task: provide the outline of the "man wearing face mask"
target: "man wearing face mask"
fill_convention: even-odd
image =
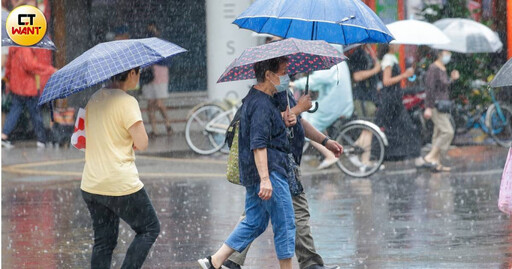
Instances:
[[[447,151],[454,136],[454,131],[450,121],[450,116],[451,102],[449,96],[449,88],[451,83],[459,78],[459,71],[453,70],[449,78],[447,74],[446,65],[451,61],[451,52],[443,50],[442,51],[434,51],[437,58],[435,62],[430,65],[428,70],[425,75],[426,99],[426,108],[424,114],[425,119],[432,119],[434,126],[434,131],[432,139],[432,150],[424,157],[425,161],[434,164],[434,171],[439,172],[448,172],[452,169],[441,164],[441,155]]]

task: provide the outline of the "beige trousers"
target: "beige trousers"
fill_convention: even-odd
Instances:
[[[443,151],[447,151],[449,147],[454,136],[454,130],[450,121],[450,114],[446,113],[442,113],[437,110],[434,107],[432,115],[432,120],[434,124],[434,128],[432,140],[432,145],[438,147]]]

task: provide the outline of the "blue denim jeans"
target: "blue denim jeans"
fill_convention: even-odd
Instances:
[[[260,189],[260,184],[249,186],[246,187],[246,200],[245,204],[246,218],[241,222],[237,226],[228,238],[225,243],[230,247],[238,252],[242,252],[248,245],[266,230],[270,219],[273,228],[274,238],[274,243],[276,250],[277,257],[281,260],[290,258],[294,256],[295,242],[295,219],[291,196],[287,180],[284,176],[276,172],[271,172],[270,177],[273,189],[271,199],[264,201],[257,195]]]
[[[23,111],[23,107],[27,107],[30,115],[35,133],[39,142],[46,143],[46,136],[41,115],[41,112],[38,105],[39,96],[30,97],[17,95],[12,93],[12,104],[10,108],[9,114],[7,116],[2,132],[8,136],[14,130],[16,126],[20,116]]]

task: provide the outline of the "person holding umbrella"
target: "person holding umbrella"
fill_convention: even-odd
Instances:
[[[289,186],[286,178],[290,145],[287,137],[286,125],[296,124],[296,118],[288,109],[284,114],[284,121],[279,109],[277,101],[273,96],[279,91],[284,91],[288,88],[289,80],[287,68],[288,59],[284,56],[255,63],[254,68],[257,84],[253,86],[242,102],[239,135],[239,145],[240,177],[241,183],[246,189],[246,200],[245,204],[246,218],[240,222],[219,250],[213,255],[197,261],[203,269],[213,269],[220,268],[226,259],[236,251],[241,252],[255,239],[265,231],[270,218],[273,227],[275,248],[281,269],[292,268],[291,259],[294,255],[295,237],[295,229],[294,214]]]
[[[279,102],[280,111],[286,111],[289,105],[291,113],[297,115],[297,122],[294,126],[290,127],[290,133],[294,135],[289,136],[291,151],[295,163],[300,167],[305,139],[306,137],[320,144],[325,140],[325,148],[331,152],[334,156],[339,156],[343,151],[343,147],[334,140],[326,139],[327,137],[319,131],[305,119],[300,116],[303,112],[308,111],[312,106],[311,97],[308,95],[301,96],[297,102],[294,98],[290,90],[277,93],[276,97]],[[304,190],[299,193],[292,193],[292,199],[295,217],[296,232],[295,249],[297,259],[301,269],[338,269],[339,266],[326,267],[322,258],[316,251],[309,221],[310,218],[309,207]],[[245,262],[246,256],[250,248],[250,244],[242,253],[235,252],[224,262],[223,266],[230,269],[240,269]],[[300,184],[300,180],[296,177],[296,181]]]
[[[125,92],[136,87],[140,78],[140,68],[171,57],[186,50],[172,43],[156,38],[145,39],[123,40],[101,43],[88,50],[52,75],[47,84],[39,101],[40,105],[56,99],[63,98],[103,82],[111,83],[107,88],[102,88],[92,95],[86,107],[85,126],[86,133],[85,162],[81,185],[82,196],[89,210],[94,231],[94,244],[91,261],[91,268],[110,268],[113,251],[117,243],[120,219],[122,219],[130,225],[136,234],[128,249],[121,268],[141,268],[152,246],[160,232],[160,224],[155,211],[140,179],[135,163],[135,151],[147,149],[148,139],[137,100]]]
[[[451,58],[451,52],[444,50],[434,50],[434,53],[437,57],[436,61],[430,65],[425,75],[426,95],[424,117],[433,121],[434,125],[434,131],[432,139],[432,150],[424,157],[425,161],[430,163],[435,164],[434,171],[441,172],[449,172],[451,168],[441,165],[442,154],[448,150],[454,135],[454,130],[450,122],[450,112],[451,102],[449,98],[449,87],[451,83],[459,78],[459,73],[456,69],[451,72],[450,78],[448,77],[445,65],[449,63]],[[447,104],[444,107],[440,104]]]
[[[85,164],[82,177],[81,188],[83,198],[87,205],[93,222],[94,236],[94,242],[91,261],[91,268],[110,268],[112,254],[117,242],[120,218],[126,221],[136,233],[135,237],[129,247],[121,268],[141,268],[151,247],[160,233],[160,224],[155,211],[142,183],[139,178],[135,162],[134,150],[145,150],[148,145],[148,139],[137,100],[125,92],[136,87],[140,77],[139,68],[134,68],[120,74],[113,76],[111,86],[97,91],[91,98],[86,107],[85,127],[87,135],[85,153]]]
[[[314,245],[312,241],[308,222],[309,216],[308,207],[300,187],[296,188],[296,176],[291,176],[295,162],[299,164],[305,135],[318,142],[323,144],[338,155],[342,153],[342,147],[313,128],[301,118],[300,122],[304,127],[298,128],[296,115],[311,107],[311,100],[308,94],[300,100],[296,107],[292,98],[288,98],[287,92],[289,85],[288,71],[292,74],[328,69],[346,59],[339,51],[323,41],[307,41],[291,38],[247,49],[236,59],[230,65],[217,82],[223,82],[256,78],[258,82],[243,101],[243,106],[238,110],[241,114],[239,135],[238,139],[240,180],[242,185],[253,184],[246,181],[247,176],[245,171],[256,164],[250,159],[252,146],[247,142],[241,142],[245,135],[246,140],[253,137],[256,131],[264,130],[269,127],[255,128],[253,123],[244,123],[244,115],[250,102],[259,89],[267,89],[272,91],[272,96],[279,91],[278,95],[271,98],[273,105],[266,109],[276,114],[271,117],[259,112],[257,117],[263,117],[267,119],[264,123],[272,122],[272,133],[264,135],[265,139],[272,140],[268,147],[269,157],[276,153],[275,148],[285,162],[278,163],[279,171],[288,173],[284,176],[286,191],[276,189],[280,192],[272,191],[272,198],[282,192],[288,193],[288,198],[293,189],[294,198],[291,213],[292,219],[294,208],[298,208],[298,214],[294,216],[299,230],[295,229],[300,237],[299,247],[304,246],[300,255],[301,268],[308,266],[324,266],[321,258],[314,250]],[[253,201],[262,202],[257,199],[249,199],[253,194],[252,186],[246,186],[247,191],[246,208],[246,216],[237,227],[231,236],[236,235],[238,230],[249,223],[256,224],[263,222],[268,223],[268,215],[272,220],[274,227],[275,238],[279,238],[276,233],[275,215],[266,214],[263,220],[254,221],[254,212],[248,212],[254,210]],[[217,268],[235,251],[231,247],[233,243],[229,238],[218,252],[211,257],[198,260],[203,268]],[[274,141],[276,138],[280,139],[283,135],[285,139],[283,143],[289,143],[289,150],[285,150],[284,155]],[[276,245],[277,256],[282,258],[282,241]],[[291,260],[289,261],[280,261],[282,268],[291,268]],[[242,246],[236,248],[237,253],[245,250],[252,239]],[[276,168],[276,163],[271,158],[268,163],[269,169]],[[293,249],[298,245],[290,246],[285,249],[293,256]],[[259,227],[255,236],[263,232],[267,224],[263,227]],[[241,268],[232,263],[222,268]],[[278,182],[272,176],[276,173],[271,173],[272,187]],[[244,128],[250,128],[250,135],[244,134]],[[244,258],[236,259],[232,256],[229,258],[241,263]],[[295,126],[287,131],[285,126]],[[256,184],[265,180],[256,180]],[[276,131],[284,132],[277,135]],[[282,169],[283,164],[289,165]],[[264,107],[257,111],[264,111]],[[291,217],[287,211],[286,216]]]

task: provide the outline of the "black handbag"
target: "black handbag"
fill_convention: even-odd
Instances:
[[[452,108],[453,106],[453,102],[449,100],[439,100],[435,102],[435,107],[439,112],[444,113],[451,113]]]

